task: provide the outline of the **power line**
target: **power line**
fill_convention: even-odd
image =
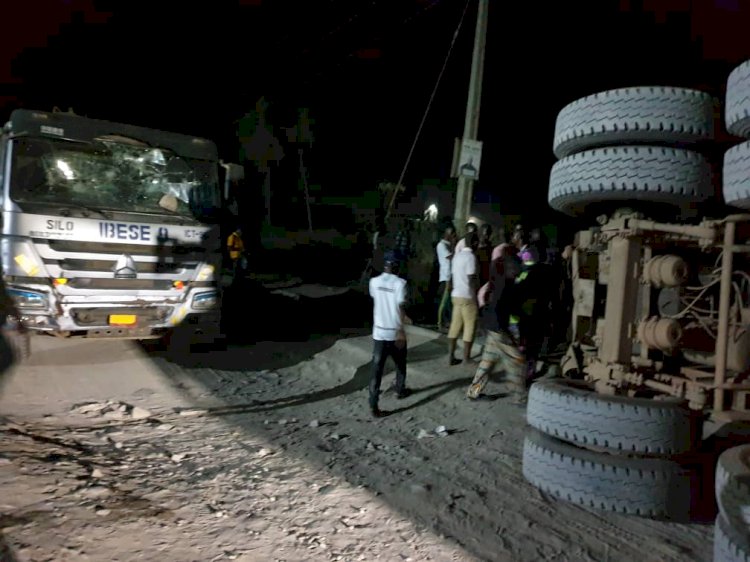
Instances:
[[[450,45],[434,87],[431,94],[421,121],[401,172],[399,179],[386,211],[386,220],[389,216],[402,183],[423,128],[443,76],[466,15],[471,0],[467,0],[460,19],[451,41]]]

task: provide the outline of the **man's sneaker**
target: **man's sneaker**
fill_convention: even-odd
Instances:
[[[376,407],[371,409],[372,416],[375,418],[382,418],[388,415],[388,412],[381,410],[380,409]]]

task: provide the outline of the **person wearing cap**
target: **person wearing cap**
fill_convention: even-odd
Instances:
[[[406,373],[407,345],[404,325],[412,323],[405,311],[407,300],[406,280],[398,276],[399,264],[395,252],[389,251],[384,254],[384,273],[370,279],[369,286],[369,293],[373,300],[373,355],[369,388],[369,406],[374,417],[383,417],[387,413],[379,409],[379,400],[382,378],[387,358],[392,357],[396,366],[396,379],[394,387],[398,400],[410,395],[410,391],[406,386]]]
[[[469,221],[465,226],[465,235],[457,241],[454,251],[455,255],[466,247],[465,236],[467,234],[472,233],[477,233],[478,229],[477,225],[473,222]]]
[[[475,253],[478,246],[478,235],[474,232],[470,232],[465,237],[465,246],[461,251],[454,254],[451,266],[451,279],[452,317],[448,335],[449,347],[449,365],[456,365],[462,362],[454,356],[457,345],[457,339],[463,332],[463,363],[472,364],[471,353],[475,336],[478,311],[477,301],[478,281],[478,265]]]
[[[510,316],[516,303],[515,287],[515,279],[520,270],[509,244],[501,244],[494,249],[490,269],[490,280],[480,294],[479,303],[482,308],[481,322],[486,334],[484,349],[473,380],[467,391],[467,397],[472,400],[487,398],[482,393],[495,366],[499,364],[505,373],[512,390],[515,403],[524,404],[526,393],[525,367],[526,361],[515,340],[508,330]]]

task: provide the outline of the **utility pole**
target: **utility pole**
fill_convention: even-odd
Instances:
[[[488,0],[478,0],[478,10],[467,104],[463,137],[464,139],[477,140],[481,99],[485,48],[487,24]],[[463,234],[463,229],[469,217],[473,199],[473,188],[474,180],[463,175],[459,174],[458,178],[454,219],[457,229]]]

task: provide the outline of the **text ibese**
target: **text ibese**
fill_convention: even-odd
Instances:
[[[139,225],[123,223],[107,222],[99,222],[100,236],[103,238],[126,240],[136,240],[151,241],[151,227],[148,225]]]

